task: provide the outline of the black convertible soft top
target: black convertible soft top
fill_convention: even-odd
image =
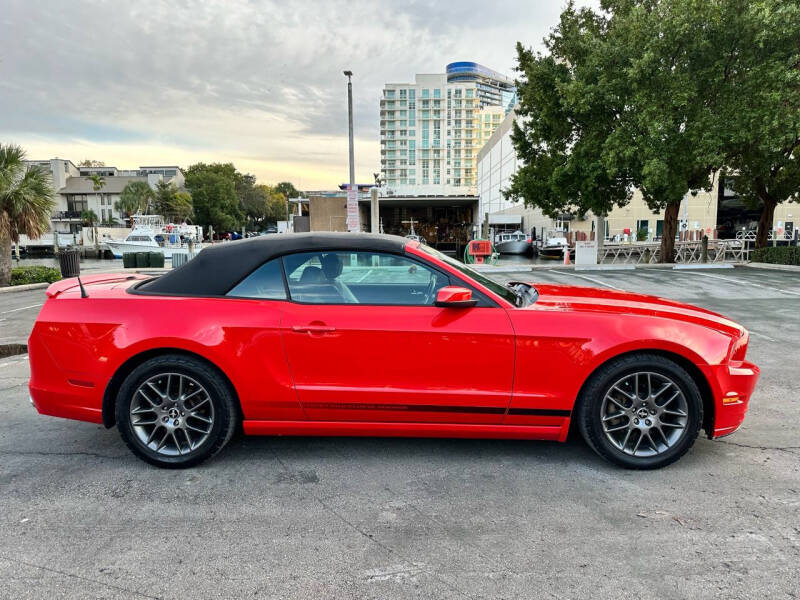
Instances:
[[[130,289],[131,293],[197,296],[215,296],[224,295],[257,267],[274,257],[293,252],[333,250],[360,250],[401,253],[409,240],[398,236],[358,233],[343,233],[326,232],[318,233],[274,234],[243,240],[216,244],[199,252],[196,257],[182,266],[159,277],[148,280]]]

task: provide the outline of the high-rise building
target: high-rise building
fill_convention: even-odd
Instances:
[[[483,140],[488,138],[505,113],[512,109],[516,101],[516,91],[512,80],[483,66],[470,62],[457,62],[447,65],[446,72],[441,74],[416,74],[414,83],[386,83],[380,105],[381,173],[385,188],[384,193],[389,196],[467,196],[476,194],[476,157]]]

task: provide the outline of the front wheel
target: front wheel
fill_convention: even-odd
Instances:
[[[236,412],[233,396],[228,385],[219,373],[208,364],[196,358],[179,355],[164,355],[148,360],[133,370],[123,382],[117,398],[116,417],[121,436],[133,453],[150,464],[166,468],[184,468],[196,465],[220,451],[230,439],[236,426]]]
[[[654,354],[635,354],[612,360],[591,376],[579,399],[578,415],[580,429],[588,444],[601,456],[618,465],[633,469],[653,469],[663,467],[677,460],[691,448],[697,438],[703,419],[703,407],[701,395],[695,381],[681,366],[665,357]]]

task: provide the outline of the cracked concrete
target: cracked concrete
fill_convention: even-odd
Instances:
[[[116,433],[96,425],[38,416],[29,405],[26,387],[29,366],[23,356],[0,361],[0,597],[17,598],[530,598],[791,598],[800,596],[800,462],[797,457],[800,437],[800,362],[796,348],[800,324],[796,296],[779,290],[800,292],[800,279],[789,273],[737,269],[719,280],[670,271],[600,272],[591,275],[616,287],[682,299],[728,314],[753,330],[750,357],[762,367],[762,376],[743,429],[714,443],[702,438],[685,458],[662,472],[624,472],[601,461],[578,439],[563,444],[510,441],[341,438],[238,438],[216,459],[191,471],[162,471],[131,457]],[[585,284],[566,273],[539,272],[496,275],[500,279],[530,279]],[[26,337],[37,309],[10,312],[15,336]],[[34,305],[41,300],[34,296],[18,299],[19,307]]]

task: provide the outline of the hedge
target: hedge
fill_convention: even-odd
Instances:
[[[40,266],[28,266],[22,267],[12,268],[10,283],[11,286],[38,283],[51,283],[61,279],[60,270],[52,267]]]
[[[756,249],[751,253],[751,262],[757,262],[788,265],[796,265],[800,266],[800,247],[792,246],[782,246],[772,247],[768,247]]]

